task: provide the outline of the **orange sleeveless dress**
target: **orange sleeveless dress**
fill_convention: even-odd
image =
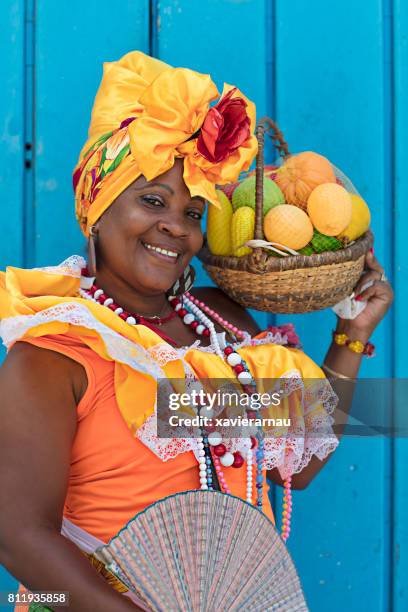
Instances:
[[[61,353],[80,363],[85,369],[88,380],[88,387],[77,408],[78,428],[73,442],[68,486],[64,509],[64,517],[105,543],[112,537],[136,514],[159,499],[178,492],[200,488],[198,464],[192,451],[183,453],[164,462],[137,438],[132,433],[122,417],[115,398],[114,375],[114,362],[103,359],[76,337],[66,334],[27,338],[23,341]],[[246,499],[246,478],[243,469],[224,468],[226,479],[233,495]],[[263,511],[274,522],[271,506],[265,489]],[[142,402],[144,398],[140,397],[134,400]]]

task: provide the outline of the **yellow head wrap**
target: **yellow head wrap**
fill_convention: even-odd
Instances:
[[[210,77],[185,68],[175,68],[135,50],[116,62],[105,63],[103,78],[94,103],[87,142],[82,150],[73,177],[77,218],[84,234],[89,236],[89,229],[124,189],[141,175],[149,181],[170,169],[177,157],[184,157],[184,180],[192,197],[200,196],[217,206],[216,184],[225,184],[236,180],[241,171],[248,169],[257,151],[257,141],[253,134],[255,126],[255,106],[234,87],[225,84],[220,102],[211,108],[209,104],[219,97],[219,92]]]

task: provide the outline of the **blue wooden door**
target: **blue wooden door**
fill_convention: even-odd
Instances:
[[[396,289],[395,305],[374,335],[378,356],[364,365],[361,375],[374,378],[407,377],[407,363],[403,356],[408,337],[404,306],[407,300],[408,265],[404,249],[408,234],[408,182],[406,176],[408,124],[408,4],[403,0],[333,0],[329,3],[322,0],[206,0],[139,0],[114,3],[103,0],[56,2],[49,0],[7,0],[2,5],[2,32],[0,50],[10,60],[1,64],[0,133],[0,182],[2,234],[0,265],[41,265],[58,262],[74,251],[82,253],[85,245],[74,221],[70,174],[86,134],[92,100],[101,76],[101,64],[134,49],[145,50],[170,63],[211,73],[220,88],[223,81],[235,84],[257,103],[259,117],[267,113],[277,119],[293,152],[310,149],[321,152],[350,175],[372,211],[376,251]],[[406,439],[344,439],[327,466],[307,490],[295,493],[293,528],[289,542],[312,612],[359,610],[403,612],[408,609],[408,594],[406,589],[408,530],[405,523],[408,487],[404,472],[408,454]],[[293,317],[275,317],[280,322],[291,320],[296,324],[306,352],[320,364],[328,345],[335,317],[331,311]],[[0,590],[12,589],[14,582],[4,571],[0,576]],[[261,326],[268,322],[267,315],[257,314]],[[278,489],[273,495],[279,509],[281,493]],[[204,273],[199,272],[200,283],[209,282]]]

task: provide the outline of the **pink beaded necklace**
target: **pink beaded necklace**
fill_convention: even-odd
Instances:
[[[227,449],[220,434],[216,431],[211,419],[213,415],[207,408],[205,414],[209,420],[197,439],[200,487],[204,490],[214,490],[211,465],[214,466],[221,489],[226,493],[231,493],[222,467],[242,468],[246,460],[247,466],[246,470],[247,480],[246,501],[252,504],[253,484],[254,451],[255,453],[255,471],[256,507],[262,509],[264,441],[260,427],[256,436],[251,436],[251,447],[244,458],[240,452],[231,453]],[[244,391],[249,395],[256,392],[256,384],[244,360],[229,342],[222,350],[214,324],[206,315],[207,314],[237,338],[243,339],[249,337],[247,333],[239,329],[210,308],[203,302],[193,297],[190,293],[186,292],[181,298],[174,296],[168,298],[173,310],[198,336],[209,337],[215,352],[231,366]],[[105,306],[130,325],[143,324],[154,330],[165,340],[176,344],[161,331],[155,327],[172,318],[171,314],[162,319],[158,317],[145,317],[127,312],[102,290],[94,284],[88,289],[80,289],[81,296]],[[292,510],[291,476],[284,481],[284,490],[282,520],[282,539],[287,542],[290,532],[290,522]],[[252,418],[256,417],[256,411],[247,409],[247,417]]]
[[[189,292],[185,292],[185,296],[193,302],[196,306],[200,308],[210,316],[220,325],[225,328],[238,338],[244,339],[247,335],[246,333],[235,326],[219,315],[217,312],[210,308],[203,302],[192,296]]]

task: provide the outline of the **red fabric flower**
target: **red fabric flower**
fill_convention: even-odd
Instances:
[[[217,163],[222,161],[235,150],[241,146],[250,136],[250,120],[246,111],[247,103],[240,97],[231,97],[238,89],[234,88],[223,97],[221,101],[209,110],[202,126],[200,135],[197,140],[197,148],[200,154],[212,163]]]

